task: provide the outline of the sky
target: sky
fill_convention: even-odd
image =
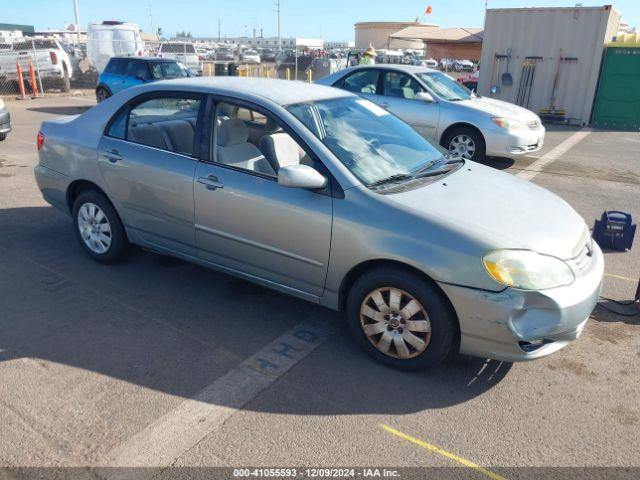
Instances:
[[[201,37],[217,37],[219,20],[223,36],[251,36],[255,27],[259,36],[262,27],[264,36],[275,36],[277,32],[276,0],[77,0],[81,27],[85,29],[89,21],[108,20],[122,20],[137,23],[144,32],[161,27],[166,37],[184,30]],[[412,21],[416,18],[445,27],[482,27],[486,0],[281,0],[281,30],[284,37],[294,36],[316,38],[320,37],[330,41],[354,40],[354,23],[362,21]],[[38,29],[62,29],[66,23],[74,23],[73,0],[0,0],[0,23],[15,23],[33,25]],[[547,0],[488,0],[489,8],[548,6],[574,6],[577,1]],[[612,3],[630,26],[640,26],[640,0],[617,0]],[[606,2],[582,0],[583,6],[600,6]],[[427,5],[432,6],[432,14],[424,16]]]

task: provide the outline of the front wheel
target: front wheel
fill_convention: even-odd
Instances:
[[[4,141],[7,137],[7,133],[5,132],[1,133],[0,134],[0,141]]]
[[[448,132],[442,140],[442,146],[446,148],[449,152],[465,159],[478,162],[484,160],[486,147],[483,136],[475,129],[468,127],[460,127]]]
[[[429,281],[416,273],[395,268],[380,268],[366,273],[353,285],[347,300],[347,319],[358,342],[374,358],[390,366],[405,370],[416,370],[437,365],[447,357],[455,343],[457,328],[457,320],[449,304],[441,291]]]
[[[73,207],[74,229],[77,238],[86,253],[95,260],[102,263],[115,263],[123,258],[129,246],[124,228],[117,213],[105,196],[95,190],[84,190],[76,199]]]
[[[102,87],[98,87],[96,91],[96,98],[98,103],[99,103],[105,100],[111,96],[109,92],[106,88]]]

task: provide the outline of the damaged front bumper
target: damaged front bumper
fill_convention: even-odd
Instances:
[[[460,353],[506,361],[521,361],[532,360],[554,353],[578,338],[597,302],[600,294],[604,269],[604,260],[600,248],[593,241],[591,255],[588,262],[581,261],[581,265],[571,265],[577,278],[570,286],[538,291],[529,291],[507,288],[501,292],[491,292],[447,284],[439,284],[452,302],[459,319],[461,336]]]

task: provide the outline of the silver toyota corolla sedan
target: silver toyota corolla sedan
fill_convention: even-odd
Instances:
[[[481,161],[485,156],[512,157],[537,151],[544,144],[545,130],[538,116],[529,110],[507,102],[476,95],[444,73],[429,68],[392,64],[352,67],[320,79],[318,83],[344,89],[370,100],[404,120],[426,138],[467,159]]]
[[[408,125],[374,103],[342,90],[299,82],[228,77],[188,79],[154,83],[125,90],[78,116],[46,120],[38,133],[39,162],[34,171],[45,200],[71,215],[78,242],[90,257],[106,264],[122,259],[130,243],[199,263],[337,310],[343,310],[358,342],[376,358],[398,368],[414,369],[439,363],[452,351],[510,361],[535,359],[557,351],[579,336],[598,298],[604,269],[602,251],[591,241],[585,221],[563,200],[536,185],[482,165],[442,153]]]

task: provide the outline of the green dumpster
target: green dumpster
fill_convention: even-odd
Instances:
[[[603,62],[591,120],[591,124],[596,127],[625,130],[640,130],[640,35],[636,34],[621,35],[607,45]]]

